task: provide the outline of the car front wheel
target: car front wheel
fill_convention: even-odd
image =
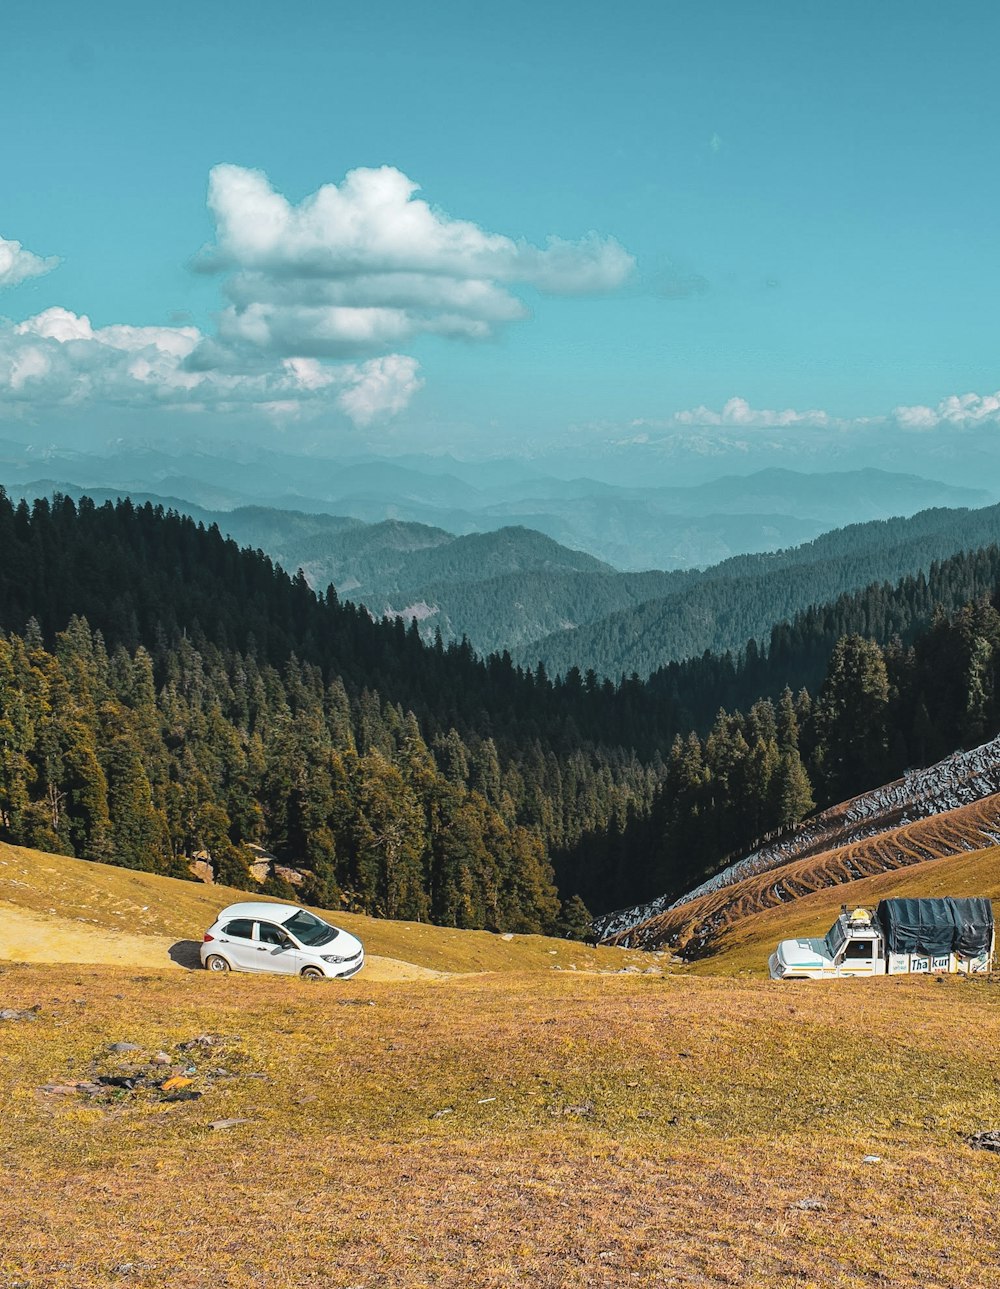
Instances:
[[[320,968],[313,966],[306,966],[301,973],[302,977],[306,979],[324,979],[324,973]]]
[[[230,965],[226,959],[222,956],[213,954],[208,956],[205,963],[206,969],[212,972],[219,973],[225,973],[230,971]]]

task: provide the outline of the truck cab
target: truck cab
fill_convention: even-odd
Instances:
[[[768,960],[771,979],[814,979],[882,975],[886,970],[883,935],[876,917],[866,908],[850,909],[845,905],[829,932],[822,938],[785,939]]]

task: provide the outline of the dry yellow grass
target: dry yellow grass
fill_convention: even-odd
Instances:
[[[988,1289],[1000,1264],[1000,1162],[965,1145],[965,1134],[1000,1125],[1000,1088],[994,1056],[1000,1037],[1000,988],[987,981],[904,979],[788,985],[747,979],[554,972],[544,944],[527,943],[520,967],[428,981],[326,983],[102,966],[0,965],[0,1008],[40,1008],[35,1019],[0,1022],[0,1283],[4,1289],[79,1289],[120,1284],[143,1289],[311,1289],[536,1286],[797,1289]],[[198,1099],[169,1102],[153,1087],[47,1092],[40,1089],[143,1071],[161,1050],[168,1059],[158,1076],[188,1071]],[[98,919],[100,898],[127,896],[115,883],[136,876],[56,864],[91,917]],[[0,856],[27,869],[0,898],[38,900],[29,862],[19,852]],[[182,884],[194,919],[207,892]],[[175,913],[149,906],[158,935]],[[106,895],[88,900],[85,879],[93,872]],[[385,926],[386,945],[413,933]],[[205,1033],[219,1038],[213,1045],[181,1046]],[[121,1041],[138,1044],[137,1052],[110,1052]],[[246,1121],[214,1131],[212,1122]]]

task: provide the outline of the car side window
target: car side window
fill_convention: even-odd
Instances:
[[[853,940],[847,945],[846,957],[852,959],[863,959],[870,960],[873,956],[873,942],[869,940]]]
[[[231,936],[249,940],[252,939],[253,922],[249,919],[235,919],[227,923],[223,929],[224,933]]]
[[[274,945],[280,945],[284,943],[284,937],[280,929],[275,925],[262,922],[258,923],[258,938],[263,943]]]

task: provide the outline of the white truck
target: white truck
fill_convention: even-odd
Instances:
[[[846,904],[825,938],[785,939],[769,958],[770,977],[776,980],[817,979],[922,973],[950,973],[983,974],[991,971],[995,948],[994,918],[990,900],[986,898],[902,898],[882,900],[874,911],[861,907],[850,909]]]

